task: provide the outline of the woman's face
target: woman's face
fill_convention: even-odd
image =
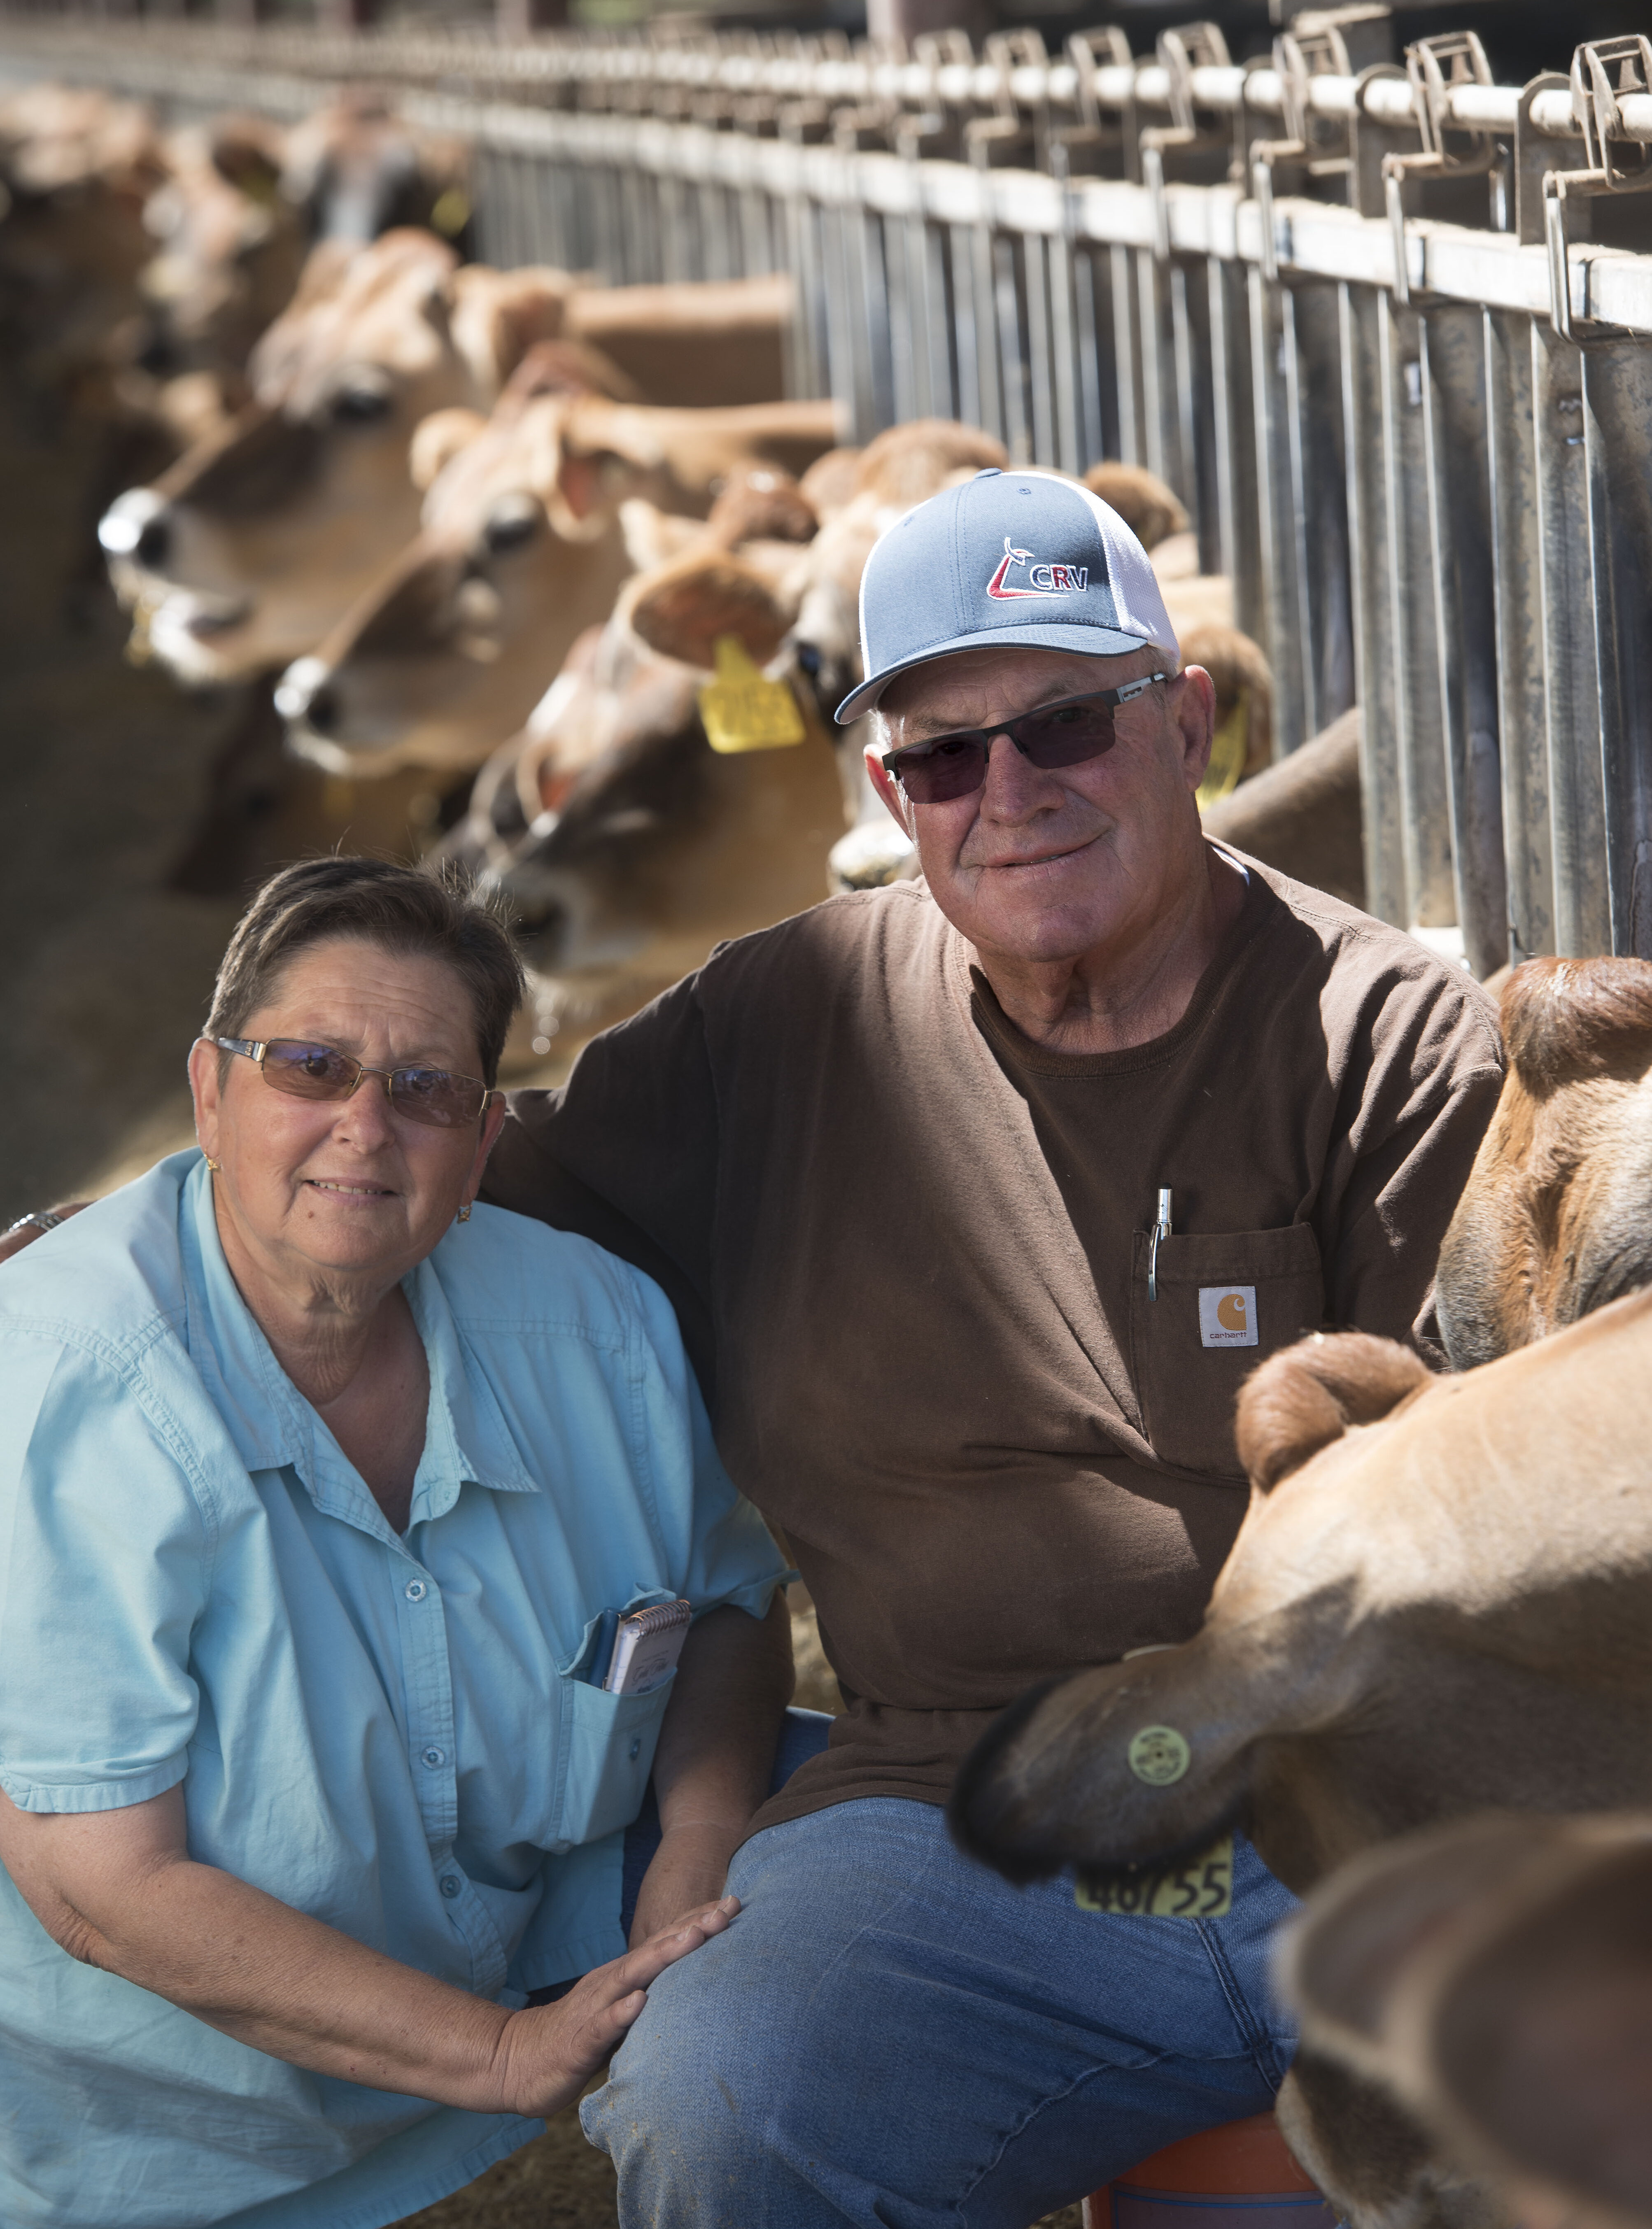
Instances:
[[[421,1125],[392,1108],[382,1076],[364,1076],[348,1100],[319,1102],[286,1095],[267,1082],[254,1061],[231,1057],[221,1084],[219,1050],[201,1041],[190,1060],[200,1144],[222,1169],[215,1180],[218,1212],[244,1250],[268,1274],[304,1273],[391,1286],[432,1250],[479,1187],[485,1159],[505,1116],[502,1104],[491,1107],[478,1122],[452,1129]],[[240,1034],[250,1039],[293,1038],[331,1046],[376,1069],[433,1065],[476,1078],[482,1074],[471,994],[458,973],[440,960],[395,956],[363,940],[335,938],[303,948],[285,969],[268,1003],[247,1018]]]

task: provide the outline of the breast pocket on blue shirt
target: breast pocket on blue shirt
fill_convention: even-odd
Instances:
[[[643,1695],[614,1695],[568,1674],[559,1678],[560,1737],[565,1763],[549,1848],[556,1856],[632,1824],[641,1808],[662,1721],[676,1676],[674,1671],[662,1686]]]

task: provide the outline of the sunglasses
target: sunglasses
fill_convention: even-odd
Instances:
[[[474,1123],[499,1095],[478,1079],[427,1066],[409,1066],[389,1070],[370,1067],[335,1049],[320,1044],[286,1039],[255,1041],[214,1035],[209,1041],[223,1050],[255,1061],[267,1083],[286,1094],[311,1101],[341,1102],[351,1096],[365,1075],[382,1076],[391,1108],[409,1120],[426,1126],[450,1128]]]
[[[1087,762],[1108,752],[1116,739],[1115,710],[1171,677],[1161,672],[1115,689],[1064,699],[1038,707],[993,728],[958,731],[884,755],[881,762],[913,804],[937,804],[972,793],[983,787],[992,742],[1003,733],[1034,767],[1049,771]]]

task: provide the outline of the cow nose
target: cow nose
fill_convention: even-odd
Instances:
[[[149,488],[131,489],[118,498],[100,520],[98,531],[100,544],[110,557],[132,559],[146,569],[157,570],[164,565],[171,545],[171,527],[165,500]]]
[[[339,716],[339,701],[336,691],[329,686],[330,669],[324,660],[310,655],[295,660],[285,671],[274,691],[273,703],[278,714],[286,721],[305,723],[316,732],[325,736],[337,727]]]

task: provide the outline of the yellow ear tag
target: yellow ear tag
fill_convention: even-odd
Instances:
[[[1249,750],[1249,690],[1241,689],[1229,714],[1216,729],[1205,776],[1196,793],[1196,803],[1201,813],[1231,793],[1239,783]]]
[[[698,705],[710,748],[723,755],[778,748],[801,743],[807,736],[801,712],[787,684],[767,678],[753,662],[736,637],[725,633],[716,640],[717,678],[699,689]]]

